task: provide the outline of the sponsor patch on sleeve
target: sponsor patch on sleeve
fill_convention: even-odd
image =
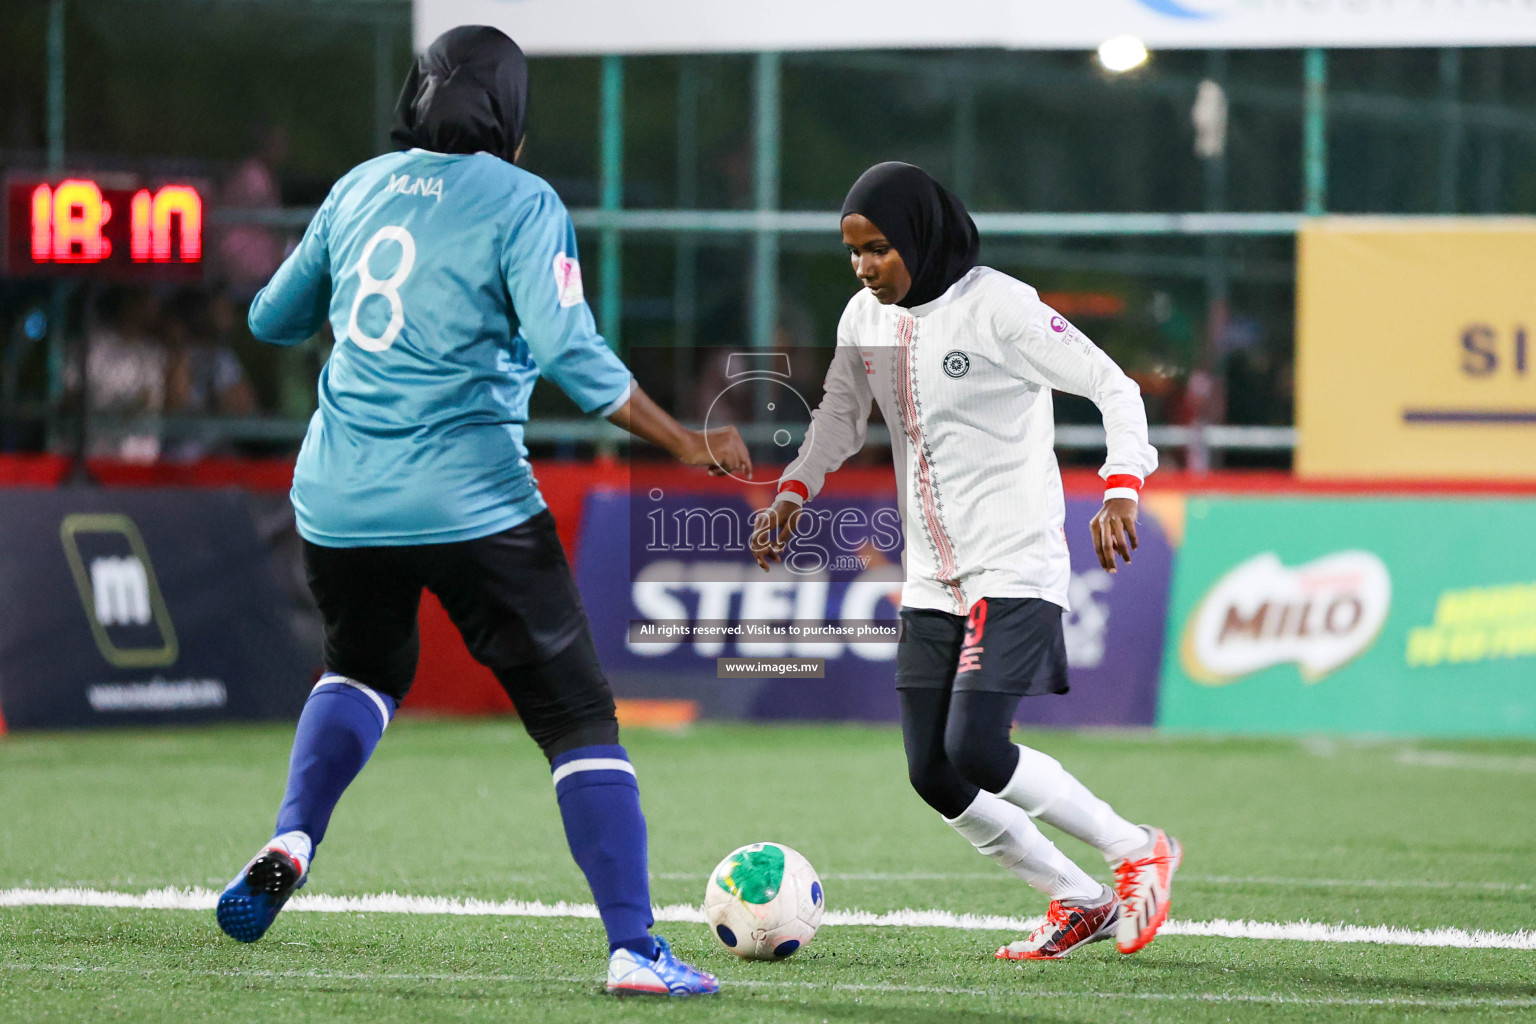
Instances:
[[[1046,309],[1050,314],[1048,321],[1049,331],[1059,340],[1081,350],[1087,343],[1087,338],[1070,322],[1064,317],[1052,310]]]
[[[567,256],[564,252],[556,253],[553,265],[553,269],[560,307],[565,308],[580,304],[584,299],[584,291],[579,260]]]

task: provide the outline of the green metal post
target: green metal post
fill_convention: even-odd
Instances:
[[[1310,216],[1322,216],[1327,208],[1327,52],[1320,48],[1311,48],[1304,53],[1304,211]]]
[[[755,164],[755,188],[756,208],[760,215],[777,211],[780,198],[781,66],[781,55],[775,51],[757,54],[754,88]],[[751,321],[751,344],[758,348],[772,348],[777,325],[779,240],[777,232],[763,223],[755,232]]]
[[[64,99],[66,56],[65,51],[65,0],[50,0],[46,37],[47,67],[46,108],[48,171],[53,176],[61,175],[65,167],[65,108]],[[55,421],[50,427],[50,435],[57,430],[57,411],[64,396],[65,382],[66,341],[64,327],[67,311],[68,286],[61,281],[53,285],[50,305],[47,356],[49,398]]]
[[[698,239],[692,232],[674,235],[673,350],[674,395],[687,395],[696,373],[694,346],[697,340],[698,282],[697,266]],[[676,103],[676,154],[677,208],[692,209],[698,206],[698,121],[700,90],[698,57],[689,55],[679,56]]]
[[[1460,161],[1464,138],[1464,128],[1461,98],[1462,59],[1461,50],[1454,48],[1443,48],[1440,54],[1441,122],[1439,137],[1438,211],[1447,214],[1455,213],[1458,208]]]
[[[968,78],[963,64],[959,62],[952,69],[950,77],[955,84],[956,92],[951,141],[953,185],[954,192],[965,203],[973,202],[975,164],[977,103],[976,87]]]
[[[1218,370],[1219,348],[1223,341],[1230,315],[1229,238],[1213,234],[1205,238],[1207,318],[1205,337],[1196,361],[1196,370],[1214,379]],[[1188,468],[1197,475],[1203,475],[1218,467],[1209,444],[1206,429],[1210,425],[1212,410],[1202,401],[1195,410],[1195,429],[1186,455]],[[1204,159],[1205,210],[1211,213],[1222,212],[1227,204],[1228,167],[1224,138],[1222,150]],[[1225,50],[1210,50],[1206,56],[1206,77],[1225,92],[1228,74],[1229,56]]]
[[[600,208],[605,211],[617,211],[622,207],[624,139],[624,92],[625,72],[623,56],[610,55],[603,58],[601,88],[601,121]],[[609,345],[617,351],[620,347],[622,316],[622,236],[617,225],[605,224],[601,234],[601,297],[600,308],[601,330]]]
[[[47,34],[47,78],[46,107],[48,158],[50,174],[63,172],[65,156],[65,112],[64,99],[65,77],[65,0],[50,0]]]
[[[389,25],[381,19],[374,24],[374,146],[376,153],[382,154],[390,150],[390,133],[393,119],[394,101],[399,85],[394,79]]]

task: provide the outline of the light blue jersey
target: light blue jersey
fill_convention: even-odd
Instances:
[[[632,390],[632,375],[599,335],[582,292],[574,229],[561,201],[546,181],[490,154],[445,155],[417,149],[380,156],[353,169],[336,184],[295,249],[249,308],[250,330],[261,340],[291,346],[313,335],[328,318],[337,342],[319,380],[319,402],[298,457],[292,493],[299,533],[314,544],[337,547],[443,543],[480,538],[518,525],[546,507],[526,458],[523,434],[532,387],[542,372],[586,411],[607,415],[623,405]]]

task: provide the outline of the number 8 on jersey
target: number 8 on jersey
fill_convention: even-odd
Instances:
[[[403,328],[404,312],[399,289],[413,269],[416,253],[415,241],[410,232],[402,226],[387,226],[379,228],[366,244],[356,267],[359,283],[357,294],[352,305],[348,326],[347,337],[364,350],[380,353],[390,348]],[[388,301],[391,314],[389,322],[381,334],[372,337],[361,330],[358,321],[358,315],[364,300],[371,296],[379,296]],[[399,263],[391,275],[383,279],[374,278],[369,268],[369,262],[378,246],[385,241],[395,241],[401,248]]]

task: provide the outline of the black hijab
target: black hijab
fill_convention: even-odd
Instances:
[[[896,304],[908,308],[934,301],[977,264],[980,236],[963,203],[929,174],[914,165],[894,161],[877,164],[862,174],[848,193],[840,215],[861,214],[879,229],[901,256],[913,281],[909,293]]]
[[[512,162],[525,133],[528,83],[526,58],[515,42],[496,28],[482,26],[461,26],[441,34],[415,62],[406,80],[396,107],[396,123],[390,137],[401,148],[417,147],[441,153],[472,153],[484,151]]]

